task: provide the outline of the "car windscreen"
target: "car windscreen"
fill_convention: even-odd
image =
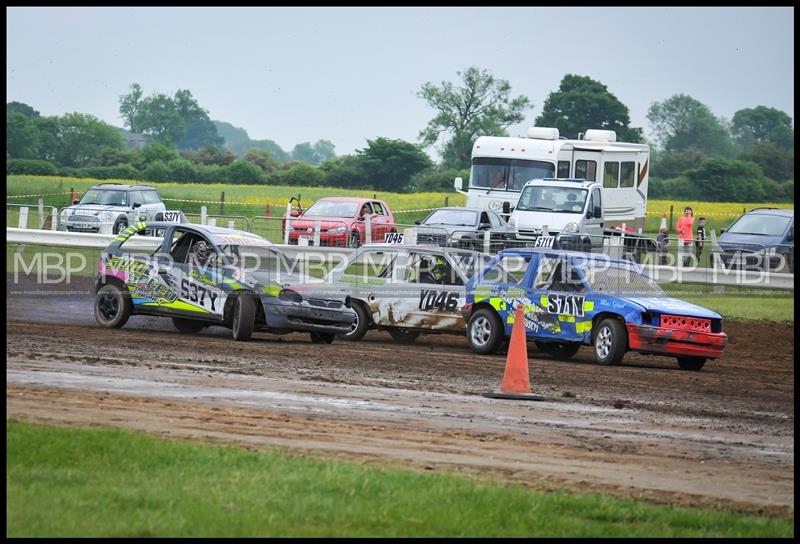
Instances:
[[[329,217],[336,217],[351,218],[355,217],[359,204],[351,202],[317,201],[303,213],[303,217],[318,217],[322,216]]]
[[[779,236],[783,235],[791,219],[790,217],[764,214],[748,214],[743,216],[733,224],[727,232],[733,234],[761,235],[766,236]]]
[[[535,211],[565,213],[582,213],[589,190],[578,188],[542,186],[527,186],[522,193],[515,209],[522,211]]]
[[[470,177],[470,188],[514,191],[518,192],[524,187],[525,183],[532,179],[554,177],[555,165],[549,162],[517,159],[475,157],[472,162]]]
[[[663,295],[664,291],[654,280],[630,267],[601,262],[596,264],[590,263],[583,268],[584,275],[592,290],[600,292],[632,293],[636,294]]]
[[[115,205],[122,206],[126,205],[126,192],[117,190],[106,190],[90,189],[81,200],[79,204],[83,205],[87,204],[110,205]]]
[[[238,268],[242,268],[246,271],[267,271],[277,273],[290,273],[291,271],[289,264],[283,256],[275,250],[265,246],[229,244],[218,246],[230,263]]]
[[[474,227],[477,222],[477,212],[473,211],[449,210],[440,209],[435,211],[423,221],[423,224],[439,224],[459,226],[467,226]]]

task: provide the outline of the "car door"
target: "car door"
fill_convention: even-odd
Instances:
[[[160,312],[171,315],[191,317],[201,317],[205,319],[222,321],[225,301],[231,288],[226,286],[224,270],[224,260],[209,239],[197,232],[176,225],[171,231],[169,253],[160,255],[157,270],[158,279],[175,294],[171,299],[158,301]],[[201,242],[208,244],[212,248],[208,262],[197,262],[194,253],[195,245]]]
[[[604,224],[602,201],[602,196],[600,188],[594,188],[591,192],[588,205],[585,212],[584,226],[585,232],[591,236],[591,243],[593,252],[602,252]],[[595,214],[599,211],[599,215]]]
[[[465,282],[457,267],[447,255],[422,251],[409,251],[402,270],[403,296],[396,301],[394,311],[400,319],[396,319],[397,326],[418,329],[456,332],[464,330],[466,325],[460,311],[465,302]]]
[[[334,277],[334,281],[347,289],[352,300],[359,300],[366,305],[374,323],[378,325],[389,325],[395,320],[392,303],[397,297],[395,275],[396,264],[404,250],[399,249],[366,249],[361,248],[353,256]]]
[[[591,318],[586,315],[593,310],[594,302],[588,291],[575,263],[567,256],[545,255],[540,260],[530,291],[531,302],[535,306],[530,313],[539,323],[536,338],[566,341],[583,341],[583,334],[591,329]]]
[[[389,223],[388,216],[383,206],[380,202],[375,201],[371,202],[373,210],[373,215],[371,219],[373,231],[373,242],[383,242],[386,233],[390,231],[391,227]]]

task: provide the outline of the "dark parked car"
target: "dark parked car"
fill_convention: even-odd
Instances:
[[[454,207],[444,207],[431,212],[424,220],[415,222],[420,226],[417,230],[417,244],[431,244],[483,251],[485,232],[489,232],[491,250],[496,251],[501,250],[505,241],[514,236],[505,219],[495,212],[478,208]]]
[[[794,264],[794,209],[755,208],[740,217],[722,232],[718,240],[722,252],[721,257],[723,264],[727,267],[745,267],[764,269],[767,262],[771,271],[793,272]]]

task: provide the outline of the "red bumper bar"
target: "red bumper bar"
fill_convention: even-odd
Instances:
[[[628,334],[629,348],[634,351],[675,355],[676,356],[691,356],[711,358],[719,358],[727,341],[727,336],[724,332],[716,333],[674,329],[645,325],[626,324]]]

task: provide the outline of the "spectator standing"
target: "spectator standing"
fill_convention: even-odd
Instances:
[[[684,258],[692,254],[691,248],[694,240],[692,229],[694,220],[692,208],[688,206],[684,208],[684,215],[678,219],[676,227],[678,235],[678,266],[685,266]]]
[[[695,241],[695,251],[699,265],[701,256],[703,250],[706,237],[705,224],[707,220],[703,217],[698,217],[698,225],[696,230]]]

